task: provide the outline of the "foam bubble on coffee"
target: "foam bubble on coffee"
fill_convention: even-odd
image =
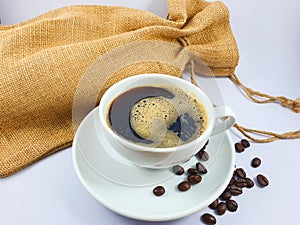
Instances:
[[[205,112],[204,113],[200,103],[191,95],[180,89],[170,86],[162,86],[166,89],[174,94],[174,98],[167,98],[162,96],[154,97],[150,96],[139,101],[132,107],[130,114],[130,124],[132,129],[141,137],[153,141],[152,145],[160,147],[171,147],[179,145],[192,140],[199,136],[203,131],[206,126]]]
[[[151,97],[143,99],[138,102],[132,107],[130,115],[130,122],[131,126],[139,136],[143,138],[148,139],[156,133],[161,133],[161,135],[165,135],[166,132],[161,132],[166,130],[178,117],[178,112],[174,106],[169,100],[165,98],[160,96],[161,97]]]

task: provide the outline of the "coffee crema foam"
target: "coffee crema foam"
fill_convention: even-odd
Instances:
[[[134,143],[152,147],[165,148],[178,146],[192,141],[201,135],[205,130],[207,126],[207,114],[205,108],[192,93],[175,86],[167,85],[151,85],[137,87],[129,90],[116,97],[112,102],[109,109],[108,120],[112,128],[117,134]]]
[[[189,93],[181,89],[172,86],[162,85],[161,87],[171,92],[175,96],[172,98],[167,98],[162,96],[145,98],[136,103],[132,108],[130,114],[130,123],[133,130],[140,136],[145,139],[153,141],[150,145],[162,148],[178,146],[191,141],[195,139],[201,135],[205,129],[207,121],[203,105],[198,101]],[[176,127],[176,120],[181,129],[181,134]],[[184,136],[180,138],[183,134]]]

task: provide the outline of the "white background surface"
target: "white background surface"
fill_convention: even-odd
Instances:
[[[199,219],[202,213],[212,211],[207,209],[180,220],[166,222],[154,223],[132,220],[118,215],[108,210],[91,197],[81,184],[78,179],[73,168],[71,157],[71,147],[45,159],[10,177],[0,180],[0,225],[7,225],[62,225],[66,224],[79,225],[126,224],[137,225],[160,224],[169,225],[200,224]],[[232,0],[225,0],[230,10],[232,28],[238,43],[241,57],[236,73],[243,83],[254,89],[275,95],[283,95],[294,99],[300,96],[300,16],[299,12],[300,4],[298,0],[277,1],[269,0],[236,1]],[[258,225],[269,224],[280,225],[284,224],[300,225],[298,214],[300,176],[299,172],[300,146],[300,140],[288,140],[265,144],[252,144],[249,150],[241,154],[237,154],[237,165],[245,168],[249,176],[253,178],[257,173],[263,173],[270,179],[270,185],[266,188],[255,187],[249,190],[245,190],[244,194],[235,198],[240,207],[236,213],[227,213],[222,216],[217,216],[218,224],[229,225]],[[242,125],[253,128],[282,132],[300,129],[299,115],[275,104],[258,105],[247,100],[235,86],[226,78],[218,78],[217,81],[222,92],[225,104],[233,108],[238,116],[238,122]],[[49,10],[62,6],[73,4],[99,4],[120,5],[148,10],[164,17],[167,11],[166,0],[129,1],[121,0],[117,1],[91,0],[82,1],[76,0],[53,1],[47,0],[43,1],[33,0],[28,1],[12,0],[0,0],[0,17],[3,24],[14,24],[31,18]],[[261,167],[255,169],[250,167],[250,160],[257,155],[263,160]],[[240,137],[233,130],[231,134],[234,141],[238,141]]]

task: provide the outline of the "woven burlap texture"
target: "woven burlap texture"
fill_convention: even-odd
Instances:
[[[216,76],[226,76],[233,74],[239,58],[237,46],[229,24],[229,15],[227,7],[221,2],[210,3],[199,0],[170,0],[168,4],[169,14],[167,19],[159,17],[147,11],[113,6],[73,6],[61,8],[44,14],[28,21],[15,25],[10,26],[0,25],[0,177],[4,177],[12,174],[50,154],[71,145],[74,135],[72,124],[72,110],[73,98],[79,81],[89,66],[101,55],[116,47],[136,41],[159,40],[184,46],[205,62]],[[161,65],[154,62],[145,62],[138,66],[130,66],[117,73],[110,82],[104,84],[105,89],[113,83],[125,77],[142,73],[165,73],[177,76],[181,76],[182,71],[165,64]]]

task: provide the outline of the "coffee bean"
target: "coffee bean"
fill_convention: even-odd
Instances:
[[[236,175],[241,178],[246,178],[246,173],[243,168],[237,168],[235,171]]]
[[[200,175],[189,175],[188,177],[188,181],[192,184],[197,184],[201,182],[202,178]]]
[[[211,203],[208,207],[211,209],[215,210],[217,208],[219,201],[218,203],[218,199],[217,199]]]
[[[244,147],[241,143],[235,143],[235,148],[236,152],[240,153],[244,151],[245,148]]]
[[[209,155],[206,151],[202,150],[204,151],[201,151],[197,153],[197,157],[202,161],[207,161],[209,159]]]
[[[165,190],[163,186],[158,186],[153,189],[153,194],[157,196],[160,196],[164,194],[165,192]]]
[[[227,190],[225,191],[221,194],[220,199],[225,200],[226,200],[230,199],[232,195],[231,194],[230,190]]]
[[[230,181],[229,186],[234,184],[235,182],[235,178],[233,176]]]
[[[208,213],[206,213],[202,215],[201,218],[202,222],[207,225],[215,225],[216,223],[216,218],[212,215]]]
[[[236,196],[242,194],[242,189],[239,187],[235,187],[237,186],[232,185],[230,189],[231,194],[234,196]]]
[[[208,139],[204,146],[205,147],[208,145],[209,141]]]
[[[207,141],[204,145],[200,151],[203,150],[201,151],[205,150],[209,142],[209,140],[207,140]]]
[[[207,169],[206,168],[202,163],[198,162],[196,164],[197,171],[201,174],[206,174],[207,173]]]
[[[254,182],[249,178],[246,178],[247,186],[247,188],[252,188],[254,186]]]
[[[185,191],[189,190],[190,188],[190,183],[186,181],[182,181],[184,182],[179,183],[177,187],[178,187],[179,190],[184,192]]]
[[[230,191],[230,185],[228,185],[225,189],[223,193],[222,194],[226,191]],[[221,197],[221,196],[220,195],[220,197]]]
[[[227,210],[231,212],[235,212],[237,210],[238,206],[237,202],[233,200],[229,200],[226,202]]]
[[[189,168],[188,171],[188,173],[192,175],[196,175],[198,173],[196,169],[194,168]]]
[[[235,178],[236,176],[236,171],[234,169],[233,176],[231,177]],[[234,167],[236,170],[236,165]]]
[[[179,165],[175,165],[175,167],[174,165],[172,169],[173,171],[176,175],[182,175],[184,172],[184,168],[183,167]]]
[[[199,154],[200,152],[205,150],[207,145],[208,145],[209,141],[208,140],[205,144],[195,155]]]
[[[259,184],[263,187],[268,186],[269,185],[269,181],[268,180],[264,175],[260,174],[258,175],[256,176],[258,177],[256,177]]]
[[[225,189],[224,191],[230,191],[230,186],[232,185],[228,185]]]
[[[205,152],[205,148],[204,147],[198,151],[195,155],[195,156],[199,156],[200,153],[201,155],[204,150]]]
[[[227,206],[226,208],[226,203],[224,202],[220,202],[217,207],[216,212],[218,215],[222,215],[226,212]]]
[[[250,147],[250,144],[248,140],[244,139],[242,139],[241,141],[241,145],[242,144],[244,148],[246,148]]]
[[[261,161],[258,157],[254,157],[256,158],[253,158],[251,162],[251,166],[255,168],[259,167],[261,163]]]
[[[247,180],[243,178],[238,178],[235,182],[235,186],[240,187],[240,188],[247,187]]]

